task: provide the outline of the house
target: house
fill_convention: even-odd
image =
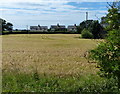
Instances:
[[[39,30],[38,26],[30,26],[30,31],[35,31]]]
[[[43,32],[47,32],[48,31],[48,27],[46,26],[40,26],[40,30]]]
[[[51,25],[50,30],[52,31],[56,31],[58,28],[58,26],[56,25]]]
[[[47,26],[43,26],[37,25],[39,26],[30,26],[30,31],[34,31],[43,32],[47,32],[48,31],[48,27]]]
[[[72,25],[69,25],[67,29],[67,31],[72,32],[77,32],[77,28],[76,24]]]
[[[65,25],[61,25],[57,24],[58,25],[51,25],[50,30],[53,31],[66,31],[66,29]]]

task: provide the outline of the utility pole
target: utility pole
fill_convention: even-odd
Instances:
[[[86,12],[86,22],[88,19],[88,12]]]
[[[26,25],[27,32],[29,35],[28,26],[28,25]]]

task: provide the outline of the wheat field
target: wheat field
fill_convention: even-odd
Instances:
[[[94,63],[88,63],[87,59],[85,57],[86,51],[87,51],[96,47],[97,43],[95,40],[85,39],[81,39],[79,34],[27,34],[23,34],[19,35],[6,35],[2,36],[2,69],[3,73],[6,72],[12,72],[16,71],[22,73],[32,73],[36,70],[39,74],[52,75],[63,77],[64,76],[75,76],[80,75],[95,74],[97,70],[96,68],[96,64]]]

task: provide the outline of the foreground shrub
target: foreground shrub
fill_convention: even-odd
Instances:
[[[120,30],[113,30],[111,31],[110,31],[108,36],[105,42],[100,44],[96,49],[92,50],[91,49],[90,56],[91,58],[97,62],[98,62],[98,66],[100,67],[100,75],[104,77],[110,78],[114,78],[117,81],[119,90],[120,88]]]
[[[90,32],[88,31],[90,30],[84,29],[81,34],[82,36],[82,38],[91,39],[93,38],[93,34]]]

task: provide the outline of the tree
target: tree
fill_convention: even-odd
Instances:
[[[11,32],[12,32],[13,26],[13,24],[9,22],[6,22],[6,20],[0,18],[1,26],[1,31],[3,35],[5,33],[3,31],[7,30]]]
[[[1,26],[0,25],[1,29],[1,34],[3,34],[4,29],[5,31],[6,25],[6,21],[0,18],[0,22]]]
[[[6,29],[11,32],[12,32],[13,26],[13,24],[8,22],[6,25]]]
[[[108,23],[107,28],[106,26],[106,30],[111,31],[109,30],[118,29],[120,28],[120,1],[118,2],[114,2],[111,4],[108,3],[109,6],[108,13],[106,16],[106,23]]]
[[[100,43],[100,45],[95,49],[90,51],[90,58],[91,58],[97,62],[99,67],[100,67],[100,75],[105,77],[109,78],[113,77],[111,78],[117,79],[118,85],[119,90],[120,88],[120,27],[119,29],[120,25],[118,21],[120,21],[120,17],[118,12],[118,8],[115,8],[117,7],[112,5],[110,9],[109,8],[108,13],[106,17],[107,17],[106,21],[109,22],[108,26],[110,31],[109,30],[108,35],[106,39],[105,38],[105,42]]]
[[[2,20],[0,18],[0,35],[2,35]]]
[[[2,31],[4,31],[6,27],[6,21],[0,18],[0,19],[2,23]]]
[[[81,34],[82,36],[82,38],[91,39],[93,38],[93,34],[90,32],[88,31],[90,30],[84,29]]]
[[[98,21],[99,20],[94,20],[90,25],[89,27],[90,31],[93,35],[93,38],[96,39],[104,38],[104,36],[106,33],[103,28]]]
[[[78,27],[78,32],[80,32],[80,33],[85,29],[89,30],[89,32],[93,34],[93,38],[95,39],[104,38],[105,33],[106,33],[103,29],[103,28],[97,20],[89,20],[81,22],[79,26]]]
[[[94,20],[86,20],[88,21],[84,21],[80,23],[80,24],[77,28],[78,33],[80,33],[80,35],[83,30],[84,29],[88,29],[91,24],[93,21]]]

